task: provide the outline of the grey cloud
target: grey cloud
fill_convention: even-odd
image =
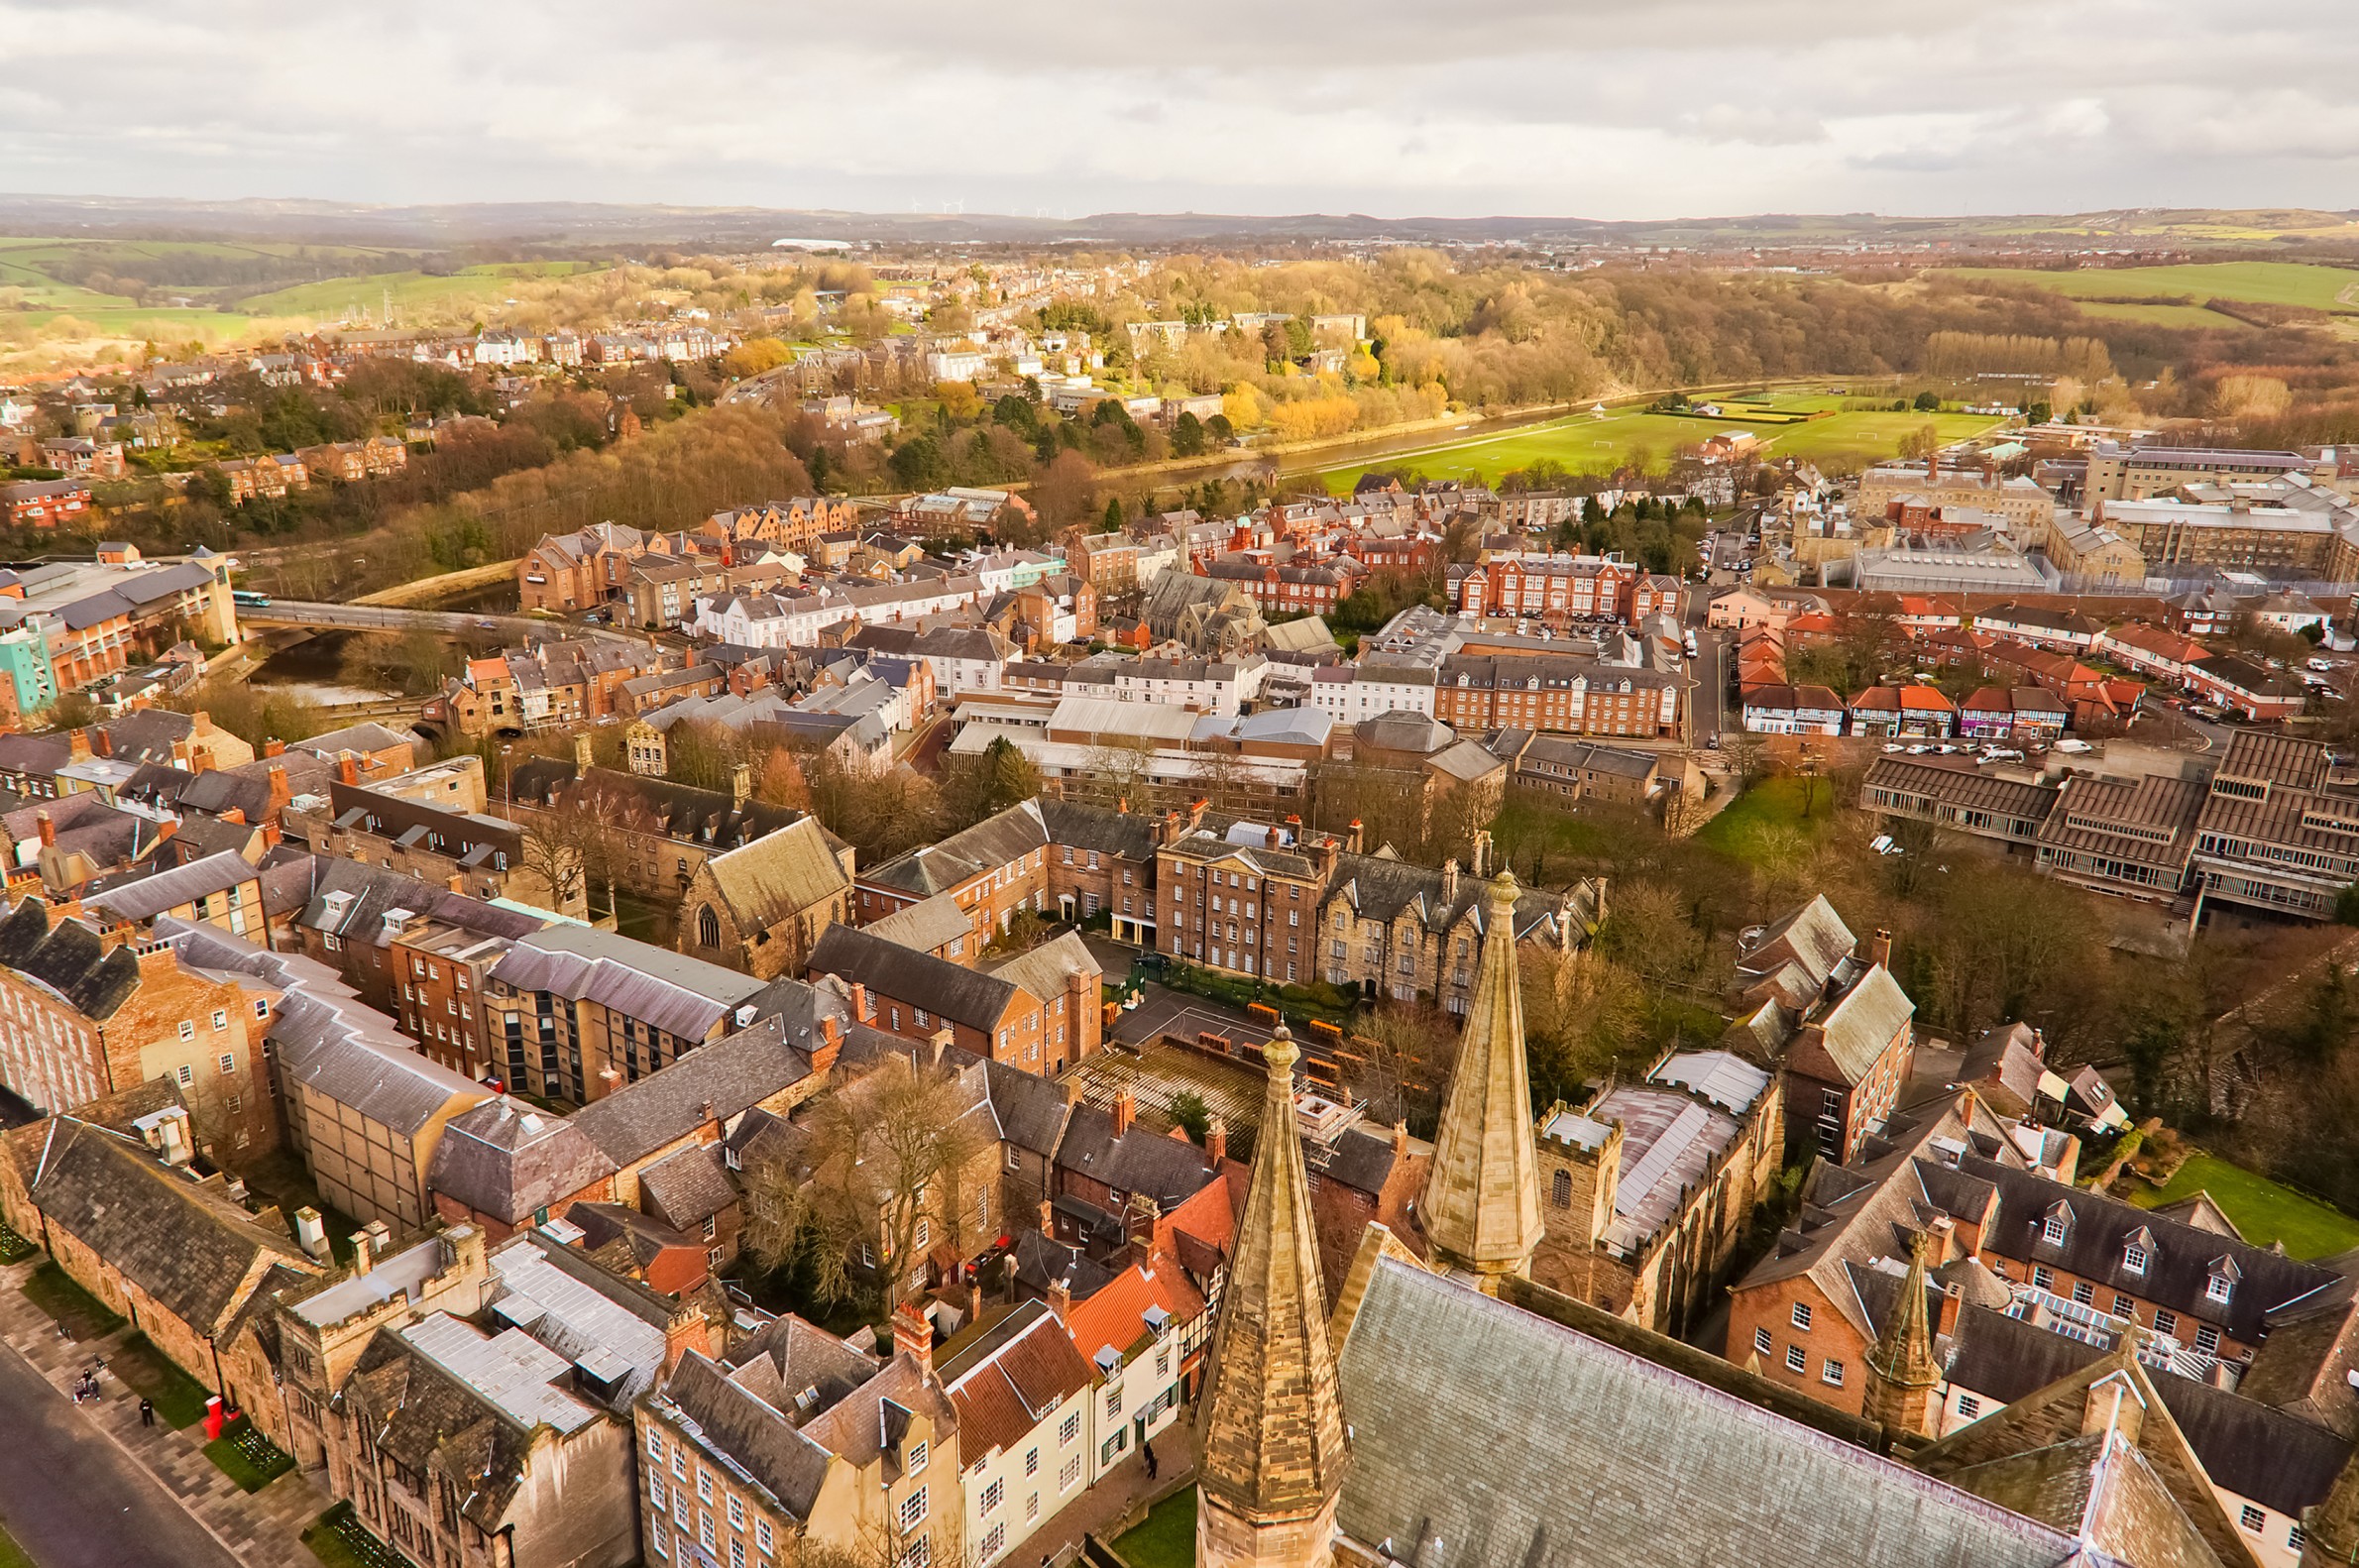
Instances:
[[[898,209],[963,199],[969,210],[1358,210],[1448,215],[1512,210],[1616,217],[1759,210],[2050,210],[2137,203],[2341,204],[2359,153],[2359,52],[2344,0],[2080,0],[1961,7],[1851,0],[1202,0],[1188,8],[1070,4],[1070,0],[905,0],[881,14],[728,0],[650,12],[613,0],[419,0],[397,9],[235,0],[180,14],[123,0],[0,0],[0,32],[21,58],[0,89],[0,183],[54,191],[411,200],[553,198]],[[104,81],[106,113],[81,110],[66,85]]]

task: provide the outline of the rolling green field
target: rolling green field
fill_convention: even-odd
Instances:
[[[389,290],[395,308],[479,301],[494,303],[508,297],[515,282],[521,278],[553,276],[572,269],[570,264],[525,264],[471,268],[452,276],[431,276],[414,271],[374,274],[298,285],[239,300],[239,309],[252,315],[332,317],[348,312],[379,310]]]
[[[1977,435],[2002,422],[1986,416],[1952,413],[1850,411],[1795,425],[1749,424],[1727,419],[1641,412],[1616,413],[1602,419],[1580,414],[1492,435],[1363,461],[1318,472],[1317,478],[1330,492],[1346,493],[1366,471],[1417,470],[1428,478],[1491,478],[1549,459],[1576,473],[1610,471],[1643,448],[1658,461],[1724,430],[1742,430],[1757,436],[1764,459],[1792,457],[1835,467],[1862,466],[1896,456],[1901,439],[1931,422],[1945,443]],[[1780,398],[1773,406],[1807,411],[1841,406],[1842,396]]]
[[[2013,269],[1965,268],[1941,270],[1940,276],[1999,282],[2027,283],[2082,300],[2154,300],[2170,302],[2218,298],[2303,307],[2339,313],[2359,313],[2359,271],[2292,263],[2239,262],[2119,269],[2099,269],[2065,272]]]

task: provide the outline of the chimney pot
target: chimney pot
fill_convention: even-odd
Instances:
[[[264,744],[263,754],[266,759],[279,757],[284,754],[285,746],[284,741],[277,737],[267,737]]]
[[[1891,954],[1892,937],[1890,930],[1878,928],[1875,932],[1871,942],[1870,956],[1873,963],[1889,968]]]
[[[1124,1136],[1134,1123],[1136,1114],[1136,1097],[1130,1089],[1124,1088],[1115,1093],[1111,1107],[1113,1135],[1118,1138]]]

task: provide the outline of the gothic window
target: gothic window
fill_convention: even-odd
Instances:
[[[721,945],[721,925],[716,911],[708,904],[700,907],[697,919],[698,938],[700,945],[710,949]]]
[[[1552,1195],[1555,1206],[1562,1208],[1569,1208],[1572,1196],[1572,1183],[1569,1172],[1560,1170],[1553,1174]]]

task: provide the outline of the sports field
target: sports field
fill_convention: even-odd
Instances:
[[[1658,465],[1676,451],[1728,430],[1756,435],[1765,459],[1798,458],[1835,469],[1852,470],[1897,456],[1901,439],[1931,423],[1942,441],[1953,442],[1980,434],[2002,422],[1982,415],[1887,411],[1833,411],[1823,418],[1792,424],[1746,423],[1741,420],[1631,411],[1600,418],[1579,414],[1491,435],[1379,457],[1317,472],[1317,478],[1330,492],[1345,493],[1368,471],[1416,471],[1430,479],[1491,478],[1550,460],[1575,473],[1608,473],[1643,450]],[[1770,408],[1803,412],[1840,407],[1842,396],[1776,398]]]
[[[2305,307],[2330,312],[2359,314],[2359,270],[2279,262],[2236,262],[2120,269],[2085,269],[2069,272],[1974,268],[1943,269],[1937,276],[2034,285],[2080,300],[2119,301],[2149,300],[2194,306],[2212,298]]]

